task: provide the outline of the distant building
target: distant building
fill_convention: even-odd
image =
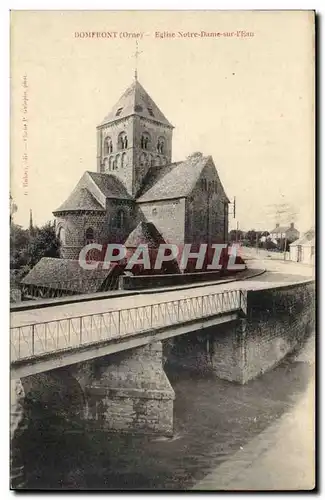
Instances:
[[[294,223],[292,223],[288,226],[280,226],[280,224],[276,224],[276,227],[270,231],[269,239],[274,240],[279,240],[277,239],[285,240],[285,239],[290,242],[292,242],[299,238],[300,234],[298,230],[294,227]]]
[[[313,227],[305,233],[304,233],[302,237],[290,244],[290,260],[298,262],[315,265],[315,228]]]

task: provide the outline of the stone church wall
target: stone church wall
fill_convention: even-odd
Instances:
[[[185,234],[184,232],[185,228],[184,222],[185,216],[185,199],[178,200],[164,200],[139,204],[139,210],[145,218],[148,221],[153,223],[161,234],[167,243],[176,243],[181,244],[184,242]]]
[[[135,211],[134,204],[123,200],[108,200],[106,213],[69,214],[65,216],[61,216],[57,221],[57,230],[59,233],[61,226],[64,230],[64,242],[61,247],[61,257],[69,259],[78,259],[80,251],[86,244],[85,233],[88,228],[92,228],[94,233],[94,242],[99,244],[116,243],[123,243],[129,234],[136,226],[137,221],[135,215]],[[123,222],[121,228],[117,227],[118,211],[123,211]]]
[[[122,181],[129,193],[135,195],[139,189],[143,179],[150,167],[159,164],[163,165],[171,162],[172,146],[172,129],[137,116],[132,116],[97,128],[97,172],[112,173]],[[150,141],[146,149],[141,149],[141,137],[144,132],[150,135]],[[127,134],[127,149],[121,149],[119,143],[119,135],[124,132]],[[106,154],[104,146],[105,138],[111,138],[113,149],[112,153]],[[157,144],[160,137],[164,137],[165,143],[163,154],[157,151]]]
[[[214,243],[221,243],[225,241],[225,237],[228,233],[228,222],[224,215],[224,197],[220,181],[214,167],[208,165],[203,171],[201,176],[191,194],[186,201],[185,233],[187,243],[205,243],[209,244]],[[225,218],[226,220],[226,229],[225,226]]]

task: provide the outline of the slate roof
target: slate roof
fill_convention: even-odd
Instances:
[[[48,287],[52,289],[68,290],[80,293],[88,293],[100,291],[105,281],[109,276],[112,271],[113,267],[109,269],[103,269],[99,265],[97,269],[87,270],[81,267],[78,260],[43,257],[24,278],[21,282],[22,284]]]
[[[173,199],[187,197],[191,192],[195,186],[204,168],[208,162],[213,160],[211,156],[204,156],[200,154],[195,154],[188,157],[185,161],[173,163],[163,168],[151,167],[143,181],[143,189],[138,195],[137,202],[145,202],[168,199]],[[227,198],[224,192],[225,199]]]
[[[159,122],[169,127],[173,127],[146,91],[136,79],[126,90],[112,109],[104,119],[101,125],[103,125],[134,114],[140,116]]]
[[[123,183],[118,178],[113,175],[88,171],[86,171],[79,181],[77,185],[64,203],[57,209],[53,213],[55,214],[67,211],[93,211],[104,212],[106,207],[105,203],[100,203],[91,192],[95,189],[93,184],[95,184],[105,198],[129,200],[133,199],[128,193]]]
[[[113,175],[103,173],[99,173],[90,171],[86,172],[95,183],[106,198],[123,199],[133,199],[128,193],[124,185],[118,178]]]
[[[92,211],[105,212],[105,207],[102,206],[86,188],[80,188],[77,186],[72,192],[65,202],[57,209],[52,213],[57,213],[67,211]]]
[[[294,230],[298,232],[300,232],[295,228],[291,228],[291,226],[289,225],[287,226],[282,226],[276,227],[270,231],[270,234],[275,233],[284,233],[289,230]]]
[[[142,244],[147,244],[149,248],[158,248],[159,245],[166,243],[162,236],[157,229],[153,223],[149,222],[140,222],[134,230],[130,234],[124,244],[125,248],[135,248]]]
[[[315,228],[313,227],[302,235],[301,237],[292,243],[291,244],[290,246],[296,246],[300,245],[304,246],[315,246]]]

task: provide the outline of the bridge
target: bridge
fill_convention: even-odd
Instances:
[[[26,314],[13,313],[10,332],[11,354],[11,369],[13,378],[18,378],[106,355],[151,343],[237,319],[241,313],[246,311],[246,294],[244,290],[230,290],[219,292],[204,294],[172,300],[90,314],[66,317],[65,306],[44,309],[45,314],[58,315],[59,319],[25,324],[22,318],[26,318]],[[36,313],[42,314],[39,308]]]
[[[164,365],[173,362],[181,369],[189,364],[202,370],[212,371],[217,377],[242,384],[274,366],[305,337],[313,322],[314,280],[290,283],[281,282],[272,283],[254,280],[213,283],[161,290],[144,290],[139,293],[122,291],[109,293],[105,292],[55,299],[26,302],[12,307],[10,335],[11,355],[11,379],[20,392],[19,398],[12,397],[12,414],[17,413],[18,400],[23,392],[31,400],[44,399],[44,406],[64,391],[63,401],[74,401],[66,411],[74,411],[74,418],[82,419],[86,427],[125,432],[144,432],[171,435],[173,431],[173,405],[175,394],[167,376]]]

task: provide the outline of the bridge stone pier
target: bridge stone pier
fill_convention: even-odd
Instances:
[[[174,391],[163,369],[162,342],[156,342],[142,347],[101,358],[96,361],[96,372],[94,376],[85,387],[85,396],[86,400],[85,417],[91,428],[105,429],[111,431],[145,432],[169,435],[173,433],[173,401],[175,397]]]

